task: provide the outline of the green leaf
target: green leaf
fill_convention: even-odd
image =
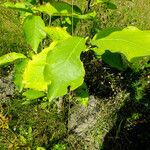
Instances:
[[[73,14],[73,17],[75,18],[82,19],[86,19],[84,20],[88,19],[92,19],[96,16],[96,12],[94,11],[92,12],[81,15],[79,15]]]
[[[104,4],[106,5],[107,9],[113,9],[111,10],[117,9],[117,7],[114,3],[110,2],[105,2]]]
[[[98,47],[93,49],[95,51],[97,55],[101,55],[106,51],[104,50],[109,50],[112,52],[116,52],[121,53],[125,55],[130,62],[132,58],[137,57],[146,56],[150,55],[150,31],[142,31],[138,29],[135,27],[127,27],[121,31],[117,31],[113,32],[107,36],[105,37],[94,39],[91,41],[92,45],[94,45]]]
[[[45,27],[45,31],[50,37],[53,41],[61,41],[66,39],[72,36],[63,28],[59,27]]]
[[[70,87],[70,90],[73,90],[80,86],[83,82],[83,80],[85,73],[83,65],[81,61],[80,60],[80,53],[86,49],[85,43],[85,39],[84,39],[80,37],[72,37],[60,43],[51,51],[50,50],[47,56],[47,63],[44,70],[44,76],[46,81],[51,83],[48,87],[48,97],[51,101],[54,98],[61,96],[66,94],[67,92],[68,87]]]
[[[13,53],[9,53],[4,55],[0,57],[0,66],[3,65],[14,62],[15,60],[19,59],[26,58],[26,56],[20,53],[11,52]]]
[[[58,15],[58,13],[60,17],[60,14],[70,14],[74,13],[81,14],[81,10],[76,6],[73,5],[73,11],[72,9],[72,5],[69,4],[65,2],[58,2],[52,1],[54,2],[43,4],[45,5],[40,5],[40,6],[35,8],[35,10],[37,10],[43,12],[44,12],[50,15],[55,15],[53,14]]]
[[[33,5],[37,4],[36,3],[36,0],[24,0],[27,2],[32,4]]]
[[[70,4],[65,2],[60,2],[62,1],[57,2],[53,1],[51,4],[52,6],[56,8],[59,13],[70,13],[68,14],[73,13],[81,14],[82,12],[80,8],[78,6]]]
[[[102,53],[102,58],[104,62],[105,62],[111,66],[118,69],[119,70],[123,71],[127,69],[128,65],[129,66],[127,61],[124,57],[124,56],[119,53],[114,53],[116,52],[113,53],[108,50],[107,49],[103,55]]]
[[[43,5],[37,6],[39,7],[34,8],[35,11],[39,11],[47,14],[51,16],[57,16],[72,17],[80,19],[90,19],[96,16],[96,13],[94,12],[82,15],[82,11],[76,6],[74,4],[72,8],[72,5],[69,4],[64,2],[50,2],[52,3],[47,3]]]
[[[43,39],[46,37],[46,33],[44,31],[45,26],[44,22],[41,18],[40,16],[35,16],[32,15],[28,16],[25,20],[23,24],[23,29],[26,40],[31,46],[32,47],[34,52],[37,53],[38,48],[39,44],[42,40]]]
[[[49,47],[45,49],[41,52],[40,53],[33,56],[32,58],[33,59],[29,61],[25,69],[23,76],[23,81],[25,88],[28,88],[40,91],[46,91],[47,89],[47,82],[45,82],[43,73],[44,67],[46,63],[46,58],[47,54],[55,45],[55,43],[52,43]]]
[[[14,71],[13,81],[20,92],[21,90],[22,92],[23,86],[24,88],[23,79],[23,74],[25,70],[26,65],[27,67],[28,59],[23,59],[23,60],[15,64]]]
[[[56,13],[59,13],[55,7],[52,7],[54,6],[49,3],[44,4],[46,5],[40,5],[40,6],[35,8],[36,11],[38,11],[46,13],[51,16],[52,15]]]
[[[102,3],[109,2],[111,0],[95,0],[93,4],[92,5],[92,6]]]
[[[80,87],[75,90],[75,96],[78,100],[81,105],[86,106],[88,105],[89,97],[89,95],[86,83],[83,83]]]
[[[29,99],[36,99],[44,96],[45,94],[45,93],[41,91],[38,91],[30,89],[23,93],[23,96],[25,96]]]
[[[45,82],[43,74],[44,66],[46,62],[46,56],[48,52],[48,49],[47,49],[45,50],[44,50],[40,53],[38,54],[33,56],[32,60],[29,61],[27,66],[26,67],[25,71],[23,75],[23,81],[25,88],[29,88],[40,91],[45,91],[47,88],[47,83]]]
[[[93,40],[97,40],[105,37],[109,35],[113,32],[117,31],[121,31],[120,30],[119,28],[105,28],[107,29],[100,30],[93,38]]]

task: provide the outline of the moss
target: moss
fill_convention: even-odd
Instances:
[[[15,144],[19,149],[22,147],[35,149],[40,146],[47,148],[51,147],[56,143],[58,142],[60,138],[64,136],[66,133],[66,128],[63,121],[62,116],[57,114],[57,111],[56,111],[51,108],[49,111],[38,108],[38,105],[35,106],[31,104],[26,106],[27,105],[22,105],[23,100],[15,99],[13,100],[9,101],[4,105],[7,107],[3,108],[4,115],[5,114],[7,113],[7,117],[9,118],[9,129],[3,129],[5,130],[0,129],[1,130],[0,141],[0,146],[3,147],[3,146],[8,147],[10,146],[15,147]],[[9,109],[9,112],[6,111]],[[8,105],[9,102],[9,107]]]

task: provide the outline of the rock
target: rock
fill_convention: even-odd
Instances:
[[[13,78],[12,71],[8,76],[2,77],[0,79],[0,102],[6,101],[7,100],[11,98],[12,97],[14,97],[15,93],[15,87],[13,83],[12,82],[12,76]]]
[[[121,107],[129,95],[124,91],[119,92],[116,96],[109,99],[108,101],[97,98],[93,96],[90,96],[88,105],[89,106],[85,107],[80,104],[75,105],[74,107],[70,109],[70,117],[68,123],[69,134],[67,140],[68,143],[70,143],[72,149],[77,145],[79,146],[78,149],[97,150],[102,145],[103,141],[103,139],[107,133],[111,128],[115,122],[116,114],[116,113]]]

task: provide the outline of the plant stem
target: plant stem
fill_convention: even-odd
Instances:
[[[87,13],[90,9],[91,0],[88,0],[86,9],[85,9],[84,13]]]
[[[44,4],[43,3],[43,1],[41,0],[39,0],[40,5]]]
[[[74,1],[72,0],[72,34],[73,36],[74,25],[73,27],[74,20],[73,15],[73,11],[74,7],[73,9]]]
[[[40,5],[44,4],[43,3],[43,0],[39,0]],[[43,13],[41,13],[41,17],[43,20]]]

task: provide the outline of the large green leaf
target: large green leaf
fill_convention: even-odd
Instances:
[[[102,57],[103,61],[110,65],[110,66],[122,71],[127,69],[129,66],[129,65],[125,57],[123,57],[125,56],[119,53],[113,52],[115,53],[113,53],[108,50],[107,49],[103,55],[102,53]]]
[[[86,49],[85,43],[85,39],[84,39],[80,37],[72,37],[68,39],[67,39],[64,41],[63,41],[51,51],[50,50],[47,56],[47,63],[44,70],[44,76],[46,81],[51,83],[48,87],[48,97],[50,100],[52,99],[66,94],[67,92],[68,87],[70,87],[70,90],[73,90],[80,86],[83,82],[84,75],[85,73],[83,65],[81,61],[80,60],[80,53]]]
[[[53,41],[61,41],[66,39],[72,36],[63,28],[59,27],[45,27],[45,31],[50,37]]]
[[[95,37],[94,35],[93,40],[97,40],[105,37],[109,35],[113,32],[122,30],[118,28],[114,28],[112,27],[110,28],[106,28],[102,30],[99,30],[97,34],[95,34]]]
[[[80,9],[77,6],[73,5],[72,7],[72,5],[65,2],[58,2],[52,1],[54,2],[44,4],[34,8],[34,10],[46,13],[51,16],[59,16],[72,17],[80,19],[90,19],[96,16],[96,13],[94,12],[82,15],[82,13]]]
[[[35,8],[35,10],[41,11],[49,14],[50,15],[63,14],[67,14],[76,13],[81,14],[81,10],[76,6],[73,6],[65,2],[58,2],[52,1],[54,2],[43,4],[45,5],[40,5],[40,6]]]
[[[34,52],[37,52],[39,44],[42,40],[43,39],[46,37],[46,33],[44,31],[45,26],[44,22],[41,18],[40,16],[35,16],[32,15],[28,16],[25,20],[23,24],[23,29],[25,37],[27,41],[31,46],[32,47]]]
[[[47,82],[45,82],[43,73],[44,67],[46,63],[46,58],[47,54],[55,45],[55,43],[52,43],[49,48],[44,49],[41,53],[37,54],[32,57],[32,60],[29,61],[27,66],[26,67],[23,75],[23,79],[24,87],[27,88],[28,88],[40,91],[46,91],[47,89]]]
[[[92,44],[97,46],[97,48],[94,48],[94,50],[98,55],[102,55],[106,50],[110,50],[112,52],[116,52],[124,54],[130,62],[131,58],[145,56],[150,55],[150,31],[142,31],[138,29],[135,27],[127,27],[121,31],[117,31],[113,32],[107,36],[101,38],[97,38],[101,36],[98,36],[91,41]]]
[[[26,56],[20,53],[11,52],[11,53],[6,54],[0,57],[0,65],[4,65],[8,63],[10,63],[18,59],[25,58],[26,58]]]

